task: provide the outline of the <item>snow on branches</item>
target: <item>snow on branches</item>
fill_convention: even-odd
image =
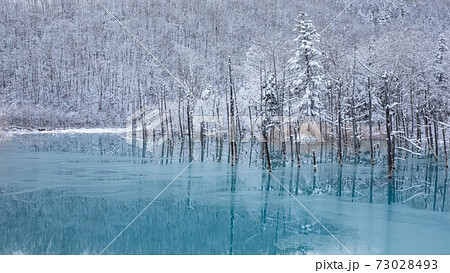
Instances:
[[[325,89],[326,83],[323,66],[322,65],[323,54],[316,48],[318,43],[320,42],[320,36],[317,32],[311,20],[307,18],[307,13],[301,12],[298,17],[296,26],[294,31],[299,33],[298,37],[294,39],[296,46],[293,57],[288,61],[290,68],[294,75],[292,92],[295,97],[299,97],[299,106],[303,115],[310,116],[317,116],[322,108],[321,95]]]

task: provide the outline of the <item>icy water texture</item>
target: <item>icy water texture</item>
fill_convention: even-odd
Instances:
[[[142,156],[142,150],[132,148],[120,135],[28,135],[18,136],[0,146],[0,254],[98,254],[189,162],[185,151],[181,153],[179,142],[175,147],[172,156],[161,155],[161,151]],[[222,156],[218,156],[216,148],[208,145],[204,155],[196,160],[148,210],[106,250],[104,254],[346,254],[345,250],[261,167],[253,156],[259,150],[259,146],[242,148],[239,165],[232,167],[227,163],[226,145]],[[302,155],[303,164],[300,169],[289,164],[275,164],[273,173],[353,254],[450,254],[450,222],[448,185],[445,168],[428,159],[407,158],[397,162],[395,189],[388,190],[384,164],[378,164],[373,170],[368,163],[345,164],[341,171],[333,160],[335,156],[320,149],[318,169],[314,175],[309,156]],[[388,206],[388,192],[396,203]],[[306,155],[310,147],[303,147]]]

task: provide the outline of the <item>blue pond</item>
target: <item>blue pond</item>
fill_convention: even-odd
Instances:
[[[259,164],[259,146],[250,144],[240,147],[239,163],[233,167],[228,163],[227,144],[221,149],[208,142],[203,152],[102,254],[348,254],[347,250],[354,254],[450,254],[450,213],[447,169],[433,159],[409,157],[398,160],[394,178],[394,189],[388,186],[383,156],[379,154],[374,168],[364,160],[345,164],[341,169],[334,159],[335,155],[329,147],[315,147],[319,162],[316,173],[311,166],[310,147],[302,146],[302,167],[275,159],[273,177]],[[78,134],[66,135],[37,134],[33,135],[18,135],[0,146],[0,254],[99,254],[189,163],[186,147],[178,143],[172,147],[159,147],[150,153],[128,144],[122,136],[105,134]]]

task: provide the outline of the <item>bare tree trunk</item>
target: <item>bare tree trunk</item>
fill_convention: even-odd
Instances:
[[[317,167],[316,162],[316,156],[314,148],[312,152],[313,154],[313,163],[314,173],[316,170],[316,165]]]
[[[374,167],[372,164],[371,171],[370,186],[370,193],[369,202],[372,203],[373,203],[373,192],[374,176]]]
[[[291,158],[291,162],[295,161],[294,160],[293,144],[292,127],[292,122],[293,121],[289,120],[289,130],[290,146]],[[289,119],[291,119],[291,104],[289,101],[289,110],[288,108],[289,115]]]
[[[178,100],[178,118],[180,130],[180,138],[184,138],[183,131],[182,121],[181,114],[181,97],[179,93]]]
[[[435,155],[436,163],[439,159],[438,151],[439,153],[438,146],[438,126],[436,121],[436,117],[433,119],[435,119],[434,124],[434,132],[435,148]]]
[[[142,155],[143,159],[146,155],[147,146],[146,148],[147,142],[147,133],[145,117],[145,112],[142,108],[142,102],[140,103],[141,107],[141,112],[142,130],[142,136],[143,142]]]
[[[162,139],[164,139],[165,135],[165,129],[164,112],[164,104],[163,106],[164,98],[164,94],[161,94],[162,96],[160,100],[159,101],[159,116],[160,120],[161,134]]]
[[[259,115],[262,115],[263,111],[263,94],[264,90],[263,85],[262,71],[262,67],[260,64],[260,108]],[[260,154],[261,154],[261,158],[262,160],[264,159],[264,155],[265,151],[264,146],[265,145],[263,142],[261,146],[260,144],[261,149]],[[264,134],[263,137],[264,139]]]
[[[300,149],[299,145],[300,141],[299,128],[299,124],[297,119],[296,126],[296,128],[294,128],[295,134],[295,144],[296,148],[297,164],[297,165],[299,169],[301,165],[300,158]]]
[[[248,109],[249,113],[250,125],[251,135],[253,138],[254,133],[253,128],[252,116],[251,107],[249,104]]]
[[[417,105],[416,114],[416,118],[417,134],[417,145],[422,146],[421,131],[421,123],[420,119],[418,106]]]
[[[352,129],[353,141],[354,157],[356,158],[358,154],[358,140],[356,124],[355,101],[355,92],[356,86],[355,73],[356,61],[356,57],[354,57],[353,71],[352,80],[352,94],[351,107]]]
[[[339,84],[338,103],[338,161],[341,166],[342,166],[343,162],[342,157],[342,81],[341,78]]]
[[[447,169],[448,167],[448,154],[446,141],[445,128],[442,128],[443,145],[444,145],[445,161],[445,165]]]
[[[263,131],[264,143],[263,141],[265,153],[268,166],[268,171],[270,172],[272,171],[270,157],[268,145],[267,136],[266,125],[264,125]]]
[[[368,87],[369,105],[368,104],[369,112],[369,134],[370,150],[371,160],[371,164],[374,165],[374,156],[373,141],[372,122],[372,102],[371,85],[370,76],[368,79]]]
[[[413,102],[413,87],[411,87],[410,90],[410,113],[411,129],[411,133],[408,137],[412,138],[414,135],[414,119]]]
[[[388,78],[387,74],[385,74],[383,78],[384,80],[384,94],[385,96],[384,101],[385,109],[386,131],[387,150],[388,156],[387,154],[388,166],[388,178],[392,178],[393,170],[393,163],[392,150],[391,129],[391,118],[389,101]]]
[[[236,154],[237,150],[236,145],[236,130],[235,109],[235,97],[233,93],[232,69],[231,68],[231,59],[229,56],[229,73],[230,95],[230,116],[229,114],[230,122],[230,134],[229,138],[230,146],[231,160],[231,164],[234,165],[236,161]]]
[[[237,105],[236,92],[232,92],[234,93],[234,100],[235,117],[236,127],[236,131],[235,136],[236,134],[235,141],[236,143],[237,141],[237,135],[239,135],[239,139],[241,140],[242,138],[242,134],[241,125],[239,117],[239,108]],[[237,156],[237,145],[235,145],[236,153]],[[234,85],[233,88],[234,90]]]
[[[425,130],[424,128],[426,141],[427,147],[427,149],[430,149],[431,144],[430,143],[429,129],[428,118],[426,116],[426,112],[424,115],[424,124]]]
[[[436,164],[435,169],[435,174],[434,187],[433,204],[433,211],[437,210],[436,209],[437,197],[438,186],[439,168],[438,164]]]
[[[281,99],[277,100],[280,102],[281,111],[280,109],[281,114],[281,118],[282,122],[281,127],[282,143],[282,147],[284,159],[285,161],[287,157],[286,137],[286,132],[284,114],[284,110],[285,94],[286,74],[285,69],[283,72],[283,78],[281,92]]]
[[[193,157],[192,137],[192,133],[191,122],[192,124],[191,117],[191,113],[189,99],[188,98],[187,113],[188,138],[189,156],[189,161],[191,161]]]
[[[443,213],[445,206],[445,201],[446,201],[445,197],[447,194],[447,186],[448,182],[447,184],[448,178],[448,168],[445,172],[444,185],[444,187],[442,195],[442,205],[441,210]]]
[[[333,85],[330,85],[328,89],[329,89],[329,102],[330,100],[329,107],[329,113],[331,113],[331,121],[335,122],[334,121],[334,108],[333,110],[334,102],[333,89]],[[330,132],[329,133],[330,135],[329,140],[330,138],[330,143],[334,143],[334,132],[335,126],[330,126],[330,130],[328,131],[328,124],[327,122],[326,128],[326,132]]]
[[[434,152],[434,147],[433,134],[431,126],[431,119],[428,125],[430,125],[427,127],[429,131],[429,136],[430,150],[433,154]],[[432,111],[431,100],[429,91],[429,86],[428,86],[426,91],[428,99],[426,100],[427,106],[427,112],[426,114],[431,116],[428,118],[431,118]]]
[[[200,125],[200,135],[201,153],[201,161],[202,163],[204,159],[205,141],[205,128],[204,113],[203,108],[201,109],[202,115],[202,121]]]
[[[169,121],[170,125],[171,137],[171,145],[173,148],[173,144],[172,142],[174,139],[173,121],[172,118],[171,111],[169,108]]]
[[[164,106],[164,110],[165,120],[166,126],[167,138],[169,142],[169,145],[167,146],[171,147],[172,145],[172,139],[171,135],[172,133],[170,129],[171,128],[170,121],[171,120],[170,116],[168,112],[169,112],[167,108],[166,100],[166,96],[164,96],[164,102],[163,100]]]

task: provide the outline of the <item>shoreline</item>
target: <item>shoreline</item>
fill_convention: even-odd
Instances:
[[[81,128],[59,129],[43,129],[45,130],[40,129],[32,128],[34,129],[26,128],[16,128],[12,129],[7,129],[0,132],[0,139],[3,132],[4,135],[15,135],[38,134],[125,134],[127,129],[125,128]]]

